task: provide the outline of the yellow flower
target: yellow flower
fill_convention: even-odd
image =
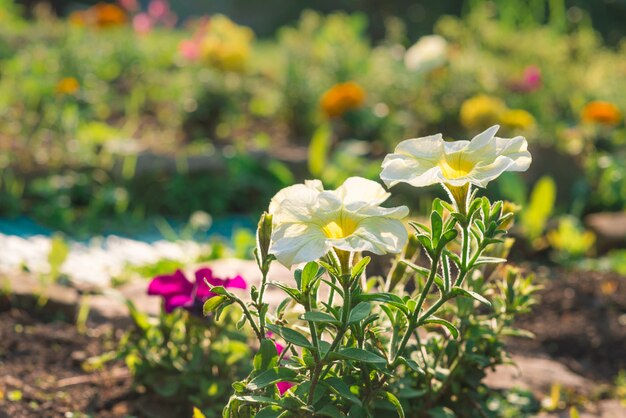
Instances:
[[[364,90],[358,83],[351,81],[344,83],[336,84],[324,93],[320,101],[320,105],[325,115],[330,118],[340,117],[344,115],[347,111],[357,109],[363,105],[366,95]]]
[[[618,125],[622,119],[622,114],[618,107],[612,103],[604,101],[592,101],[584,107],[581,113],[581,118],[583,122],[590,123],[595,123],[610,126]]]
[[[470,130],[481,130],[500,122],[502,116],[507,110],[506,104],[501,99],[485,95],[478,95],[464,101],[461,106],[460,113],[460,119],[463,126]]]
[[[522,131],[527,130],[535,125],[536,121],[532,114],[522,109],[512,109],[504,112],[501,116],[500,123],[506,128],[510,130],[517,130]]]
[[[254,33],[250,28],[238,25],[225,16],[221,15],[217,15],[210,19],[208,30],[200,42],[200,56],[207,63],[217,68],[227,71],[243,71],[246,67],[248,61],[251,54],[251,44],[254,37]]]
[[[58,82],[56,86],[56,93],[60,95],[73,95],[78,91],[80,87],[79,83],[77,79],[73,77],[65,77]]]

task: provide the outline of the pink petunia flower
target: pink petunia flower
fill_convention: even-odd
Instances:
[[[176,270],[172,275],[163,275],[155,277],[149,284],[147,294],[159,296],[163,297],[165,311],[169,313],[178,308],[183,308],[194,313],[201,312],[203,303],[208,299],[216,295],[210,291],[209,285],[214,286],[222,286],[226,288],[233,288],[246,289],[247,285],[244,279],[239,275],[233,278],[221,279],[213,276],[212,270],[208,268],[201,268],[195,272],[195,283],[190,282],[181,270]]]

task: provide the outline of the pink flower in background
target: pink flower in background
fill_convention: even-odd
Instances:
[[[508,85],[509,89],[512,91],[520,93],[529,93],[537,90],[542,87],[542,76],[541,71],[538,67],[534,65],[529,65],[524,71],[522,77],[516,80],[511,81]]]
[[[151,31],[153,24],[151,17],[147,14],[142,12],[134,16],[133,21],[133,27],[136,32],[141,34],[145,34]]]
[[[208,299],[216,295],[210,291],[209,285],[214,286],[222,286],[226,288],[233,288],[246,289],[247,285],[244,279],[239,275],[231,279],[222,279],[214,277],[211,269],[207,268],[201,268],[195,272],[195,284],[189,281],[181,270],[177,270],[172,275],[163,275],[155,277],[149,284],[147,294],[152,295],[161,296],[164,300],[165,311],[169,313],[178,308],[183,308],[195,313],[201,311],[203,303]]]
[[[186,40],[182,41],[179,45],[179,54],[189,61],[196,61],[200,56],[200,47],[199,43],[192,39],[193,40]]]
[[[170,11],[169,5],[167,1],[163,0],[152,0],[148,6],[148,15],[152,18],[158,21],[166,18]]]
[[[139,5],[137,1],[138,0],[118,0],[118,2],[122,8],[123,8],[128,12],[135,12],[139,9]]]
[[[130,13],[134,15],[132,20],[133,22],[133,27],[137,33],[143,35],[149,33],[154,27],[158,26],[173,27],[176,23],[177,17],[171,10],[167,0],[152,0],[149,4],[146,12],[140,11],[139,3],[135,0],[118,0],[121,6]]]
[[[192,62],[196,61],[200,58],[201,50],[201,46],[203,39],[206,34],[208,30],[209,24],[209,18],[202,18],[199,22],[195,31],[191,39],[184,40],[180,43],[178,48],[180,55],[187,60]]]

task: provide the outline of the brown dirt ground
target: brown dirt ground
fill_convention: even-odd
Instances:
[[[516,324],[521,328],[531,331],[536,335],[536,339],[516,339],[509,349],[515,353],[530,355],[535,354],[546,354],[566,365],[575,372],[595,380],[610,382],[620,370],[626,370],[626,277],[613,273],[570,271],[558,268],[540,271],[539,283],[545,287],[538,294],[538,303],[529,314],[523,316]]]

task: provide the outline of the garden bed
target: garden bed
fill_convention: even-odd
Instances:
[[[515,353],[522,353],[528,355],[547,354],[565,364],[573,371],[598,381],[612,382],[619,371],[626,369],[626,277],[615,273],[608,273],[584,271],[569,271],[562,268],[553,268],[545,272],[545,279],[540,282],[544,287],[538,294],[539,302],[530,313],[521,318],[518,322],[519,327],[535,333],[536,339],[516,339],[510,348]]]
[[[0,378],[0,417],[56,417],[69,412],[79,416],[82,412],[100,417],[113,417],[129,415],[152,417],[178,416],[192,406],[171,403],[132,388],[130,375],[123,363],[109,363],[104,370],[86,372],[82,366],[85,359],[111,351],[122,330],[105,323],[79,332],[75,324],[58,320],[50,322],[54,315],[47,313],[46,318],[13,308],[0,312],[0,366],[3,372]],[[525,363],[522,376],[516,377],[522,385],[531,385],[538,380],[529,375],[543,369],[547,357],[551,357],[583,377],[574,380],[586,383],[574,385],[576,390],[594,398],[599,396],[595,383],[606,388],[612,383],[617,372],[626,368],[624,348],[626,341],[626,328],[623,324],[626,307],[626,277],[608,273],[569,271],[558,268],[538,268],[544,289],[540,291],[540,301],[532,312],[521,319],[517,325],[536,334],[535,340],[517,338],[509,345],[512,354],[523,356]],[[534,393],[547,395],[546,387],[532,388]],[[528,362],[536,362],[538,367],[528,367]]]

